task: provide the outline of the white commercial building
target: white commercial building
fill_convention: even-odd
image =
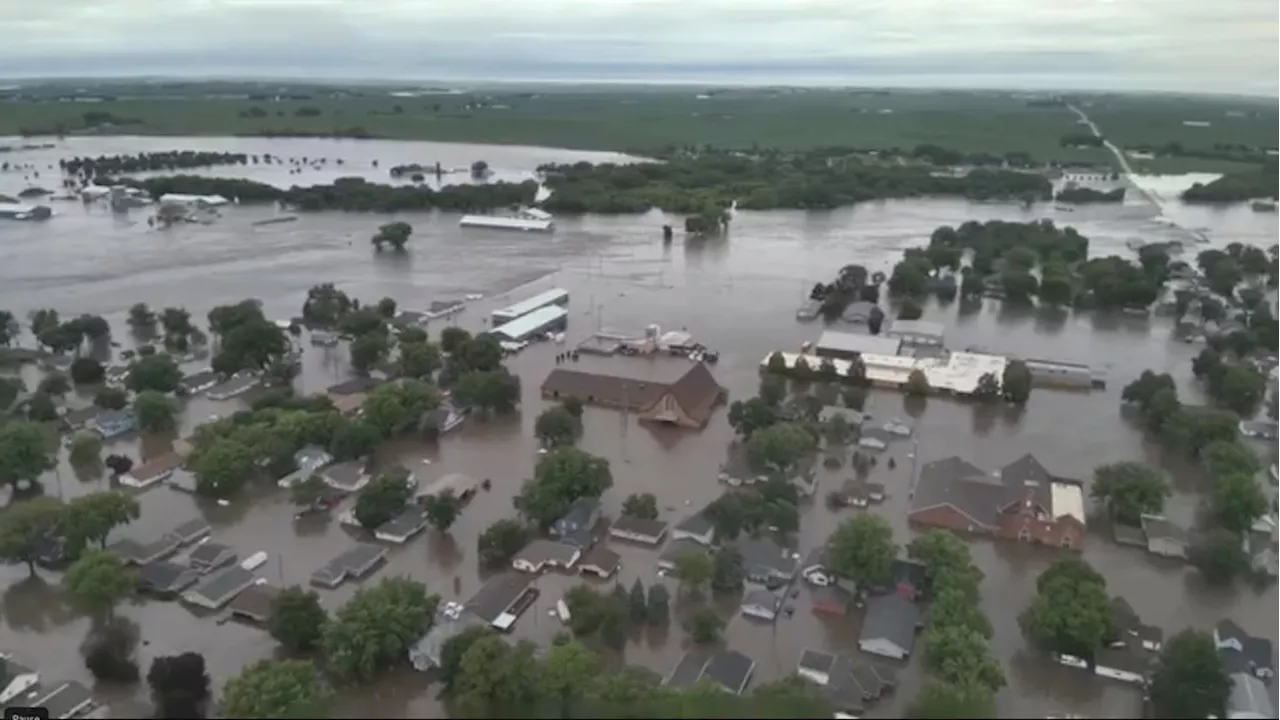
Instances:
[[[951,352],[939,358],[919,358],[865,353],[861,355],[868,381],[875,385],[893,387],[904,385],[912,372],[916,370],[923,372],[933,390],[969,396],[976,390],[980,377],[989,373],[1000,379],[1008,362],[1007,357],[967,352]],[[816,371],[824,359],[813,355],[803,355],[795,353],[780,353],[787,367],[791,368],[801,356],[811,369]],[[846,375],[849,365],[848,361],[840,359],[830,359],[840,377]],[[773,353],[762,360],[761,365],[766,367]]]

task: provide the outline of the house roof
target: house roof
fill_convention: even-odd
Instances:
[[[697,683],[702,675],[704,669],[708,662],[708,655],[699,651],[691,651],[683,654],[665,678],[663,684],[681,688],[689,687]]]
[[[533,576],[513,571],[508,571],[490,578],[465,604],[466,608],[487,622],[492,622],[515,602],[533,582]]]
[[[665,535],[669,523],[656,519],[647,519],[623,515],[615,519],[611,526],[611,530],[648,537],[660,538]]]
[[[818,650],[804,649],[797,664],[797,669],[803,670],[807,670],[820,673],[829,673],[835,664],[837,658],[834,654]]]
[[[609,549],[602,545],[597,545],[584,556],[578,565],[585,567],[589,566],[597,568],[609,575],[619,567],[621,562],[619,554]]]
[[[145,563],[175,552],[181,544],[178,539],[169,533],[156,540],[144,542],[128,538],[124,538],[110,544],[108,548],[126,559],[135,563]]]
[[[1274,718],[1276,713],[1269,696],[1266,685],[1254,675],[1244,672],[1238,672],[1230,674],[1230,679],[1232,684],[1227,703],[1230,717],[1237,718]]]
[[[734,694],[741,694],[749,682],[756,662],[741,652],[734,650],[726,650],[714,654],[702,669],[701,677],[711,680]]]
[[[791,575],[795,573],[798,564],[793,550],[784,547],[769,537],[744,537],[735,542],[733,546],[740,554],[745,566],[752,566],[781,575]]]
[[[368,394],[363,392],[357,392],[355,393],[340,395],[332,400],[334,407],[339,413],[346,414],[351,413],[362,408],[368,398]]]
[[[824,544],[815,547],[810,550],[803,562],[803,568],[806,569],[814,567],[821,567],[825,568],[828,560],[827,551],[827,546]]]
[[[884,595],[872,596],[866,600],[866,612],[860,637],[860,641],[883,640],[890,642],[909,653],[914,645],[916,628],[920,615],[919,607],[913,602],[895,593]]]
[[[752,606],[767,610],[776,614],[782,603],[782,598],[775,593],[764,589],[757,589],[748,593],[741,602],[742,607]]]
[[[997,524],[1001,507],[1007,504],[1009,492],[1005,486],[988,481],[981,470],[961,458],[952,457],[922,465],[912,501],[911,512],[942,506],[951,506],[971,519],[975,524],[992,527]]]
[[[182,465],[184,459],[175,452],[167,452],[143,463],[131,469],[129,475],[141,481],[145,481],[176,469]]]
[[[665,383],[562,368],[552,370],[541,386],[541,393],[574,397],[585,401],[622,407],[635,411],[651,406],[667,392],[670,385]]]
[[[174,562],[160,560],[151,562],[141,566],[138,571],[139,580],[146,586],[158,592],[181,592],[196,583],[200,577],[199,573],[190,568]]]
[[[366,474],[366,459],[358,459],[332,465],[319,472],[331,484],[343,487],[351,487],[357,485]]]
[[[682,538],[669,542],[661,554],[659,559],[668,562],[673,562],[682,554],[686,552],[708,553],[708,548],[695,541]]]
[[[324,448],[318,445],[311,444],[303,447],[293,454],[294,460],[299,466],[310,465],[320,465],[331,461],[333,456]]]
[[[357,543],[354,547],[338,555],[332,562],[335,567],[340,567],[354,573],[361,573],[386,556],[387,552],[385,548],[376,545],[364,543]]]
[[[660,395],[647,404],[644,409],[648,409],[654,406],[665,396],[669,395],[693,421],[705,424],[709,419],[714,408],[723,397],[725,392],[715,379],[705,364],[696,361],[687,372],[673,383]]]
[[[221,604],[250,585],[254,579],[253,573],[238,566],[231,566],[218,571],[208,576],[201,582],[191,589],[191,593],[201,596],[216,604]]]
[[[221,377],[220,374],[211,370],[206,370],[187,375],[181,379],[178,384],[180,388],[189,390],[198,387],[214,383]]]
[[[556,525],[570,524],[580,528],[585,527],[590,520],[592,515],[600,508],[600,499],[591,497],[580,497],[572,502],[566,512],[556,521]]]
[[[822,333],[814,346],[820,356],[825,351],[890,356],[896,356],[901,348],[901,341],[895,338],[859,333],[852,333],[827,330]]]
[[[893,321],[884,332],[891,334],[907,334],[924,335],[940,338],[945,336],[945,327],[942,323],[924,320],[906,320],[898,319]]]
[[[1231,620],[1223,619],[1215,628],[1215,639],[1219,641],[1234,640],[1239,643],[1241,649],[1238,653],[1233,649],[1220,647],[1230,670],[1245,670],[1252,672],[1254,668],[1273,668],[1273,649],[1272,641],[1264,637],[1252,636]]]
[[[1161,540],[1186,545],[1190,542],[1187,533],[1184,529],[1162,516],[1147,514],[1142,514],[1141,519],[1142,529],[1148,540]]]
[[[701,511],[683,519],[674,526],[675,530],[681,531],[697,535],[702,535],[713,530],[714,526],[710,519],[705,516]]]
[[[228,610],[234,613],[246,616],[259,621],[263,621],[270,617],[273,601],[281,592],[280,588],[265,583],[251,585],[233,599],[228,606]]]
[[[532,541],[514,556],[513,561],[524,561],[536,567],[551,562],[566,565],[581,551],[578,547],[548,539],[540,538]]]
[[[93,695],[87,688],[76,682],[64,682],[50,688],[49,692],[31,704],[46,709],[49,718],[65,718],[77,713],[93,702]]]
[[[326,393],[331,396],[367,392],[381,384],[381,381],[367,377],[356,377],[330,386],[326,389]]]
[[[399,514],[376,528],[376,533],[396,536],[409,535],[423,528],[427,522],[425,509],[421,505],[410,504]]]
[[[1121,647],[1123,648],[1102,648],[1095,651],[1094,658],[1096,666],[1134,673],[1143,673],[1149,666],[1151,656],[1146,654],[1139,648]]]
[[[132,424],[135,420],[134,412],[130,409],[120,409],[118,410],[105,410],[97,415],[95,419],[96,424],[101,425],[115,425]]]
[[[192,550],[189,556],[189,562],[194,565],[212,566],[222,562],[229,562],[229,557],[235,557],[235,552],[229,547],[219,543],[206,542]]]
[[[168,533],[183,542],[188,542],[209,533],[212,529],[208,522],[200,518],[196,518],[180,524]]]

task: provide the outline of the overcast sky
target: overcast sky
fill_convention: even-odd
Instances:
[[[0,0],[0,77],[150,75],[394,79],[623,80],[923,86],[1131,89],[1276,95],[1280,77],[1277,0],[711,0]]]

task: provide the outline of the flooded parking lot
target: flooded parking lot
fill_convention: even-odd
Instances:
[[[103,314],[126,344],[129,305],[184,306],[198,319],[216,305],[256,296],[271,317],[296,316],[309,287],[328,281],[366,302],[393,296],[404,310],[473,293],[486,295],[451,320],[430,323],[433,337],[446,322],[481,331],[491,310],[555,286],[570,291],[569,346],[604,327],[635,332],[650,324],[687,331],[721,355],[713,373],[734,399],[754,395],[763,356],[816,339],[822,325],[797,323],[793,314],[812,286],[851,262],[887,272],[904,248],[925,244],[934,227],[972,220],[1053,218],[1091,238],[1091,254],[1128,254],[1126,240],[1185,237],[1145,203],[1061,211],[953,201],[915,200],[874,203],[828,212],[738,213],[727,239],[661,243],[662,215],[558,219],[554,236],[460,230],[455,214],[404,215],[415,228],[408,255],[374,254],[368,240],[385,216],[306,214],[294,223],[255,227],[272,209],[230,207],[215,224],[148,229],[144,210],[123,218],[76,202],[58,204],[50,222],[0,224],[0,306],[20,316],[38,307]],[[872,510],[892,521],[902,545],[911,539],[905,515],[913,465],[957,454],[991,470],[1031,451],[1054,473],[1088,479],[1096,465],[1135,458],[1163,466],[1176,480],[1168,515],[1189,524],[1200,500],[1195,476],[1179,457],[1167,457],[1119,414],[1119,391],[1145,368],[1173,373],[1186,397],[1196,397],[1189,365],[1198,348],[1172,340],[1168,319],[1009,310],[989,300],[980,310],[927,305],[924,317],[948,325],[947,345],[1080,362],[1107,368],[1108,389],[1089,393],[1036,390],[1024,411],[1015,415],[935,398],[911,413],[896,392],[872,391],[871,412],[878,418],[904,417],[916,425],[916,441],[890,446],[896,469],[882,461],[869,479],[885,483],[889,500]],[[434,444],[401,439],[381,449],[377,462],[413,469],[423,484],[450,471],[493,480],[444,536],[430,530],[392,553],[373,578],[409,574],[447,599],[466,599],[478,588],[475,537],[493,520],[514,514],[511,500],[538,458],[532,423],[544,404],[537,389],[564,347],[536,343],[507,363],[523,380],[523,409],[515,416],[468,424]],[[1095,716],[1132,716],[1138,712],[1138,692],[1047,665],[1026,650],[1015,618],[1033,595],[1035,576],[1056,557],[1049,551],[973,541],[987,613],[996,629],[991,644],[1010,681],[998,698],[1002,716],[1069,711]],[[615,411],[588,407],[581,448],[611,460],[615,487],[604,497],[606,515],[616,516],[628,493],[656,493],[664,520],[677,521],[721,493],[716,474],[733,434],[722,408],[701,432],[653,430]],[[257,573],[276,584],[305,584],[311,573],[355,542],[355,534],[332,520],[292,522],[293,505],[284,493],[265,493],[218,507],[161,486],[141,493],[142,517],[122,534],[159,533],[190,517],[204,516],[242,558],[263,549],[272,557]],[[327,167],[282,179],[301,184],[324,182],[380,159],[382,165],[439,160],[464,166],[482,157],[504,178],[526,177],[541,162],[600,158],[596,155],[537,149],[303,140],[78,138],[68,149],[38,151],[37,163],[64,157],[178,148],[267,152],[286,157],[344,157],[345,173]],[[1094,534],[1084,556],[1107,577],[1112,594],[1126,596],[1143,619],[1172,633],[1186,626],[1207,628],[1226,615],[1260,636],[1276,638],[1277,590],[1209,590],[1181,566],[1164,565]],[[50,675],[89,680],[78,652],[89,622],[62,606],[52,573],[27,582],[24,567],[4,568],[0,645]],[[194,616],[176,603],[147,602],[122,609],[143,628],[142,667],[154,656],[193,649],[204,654],[217,683],[276,648],[261,629]],[[735,615],[725,634],[727,644],[754,657],[760,680],[790,672],[806,646],[847,650],[856,646],[857,619],[830,623],[811,613],[803,589],[794,615],[771,626]],[[1165,213],[1183,228],[1206,228],[1215,246],[1238,241],[1270,246],[1278,233],[1276,215],[1169,205]],[[421,678],[406,670],[346,699],[350,709],[372,717],[441,716]],[[516,635],[546,641],[563,626],[547,613],[576,578],[549,573],[537,580],[542,595],[516,626]],[[829,511],[821,497],[848,476],[847,470],[822,472],[816,502],[805,507],[798,542],[803,554],[853,511]],[[678,659],[684,634],[674,625],[668,633],[638,637],[626,648],[626,660],[665,672]],[[315,393],[348,376],[345,349],[308,348],[299,389]],[[583,357],[574,369],[665,378],[688,360]],[[655,581],[657,551],[610,543],[623,557],[620,582]],[[45,486],[68,497],[104,489],[104,479],[80,479],[64,463]],[[246,399],[219,402],[200,397],[186,406],[183,433],[209,417],[244,407]],[[899,716],[918,683],[914,665],[900,673],[900,690],[871,715]],[[150,457],[168,448],[168,438],[148,438],[143,449],[134,438],[114,443],[106,450]],[[351,583],[320,595],[334,609],[355,591]],[[218,174],[272,180],[250,168],[219,168]],[[0,193],[20,190],[23,179],[0,173]]]

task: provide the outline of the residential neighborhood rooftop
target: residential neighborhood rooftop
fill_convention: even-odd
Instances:
[[[725,650],[713,654],[703,669],[701,676],[714,682],[729,692],[739,695],[744,691],[750,680],[755,668],[755,661],[748,656],[736,650]]]
[[[467,609],[487,622],[493,622],[517,601],[534,580],[533,576],[513,571],[508,571],[492,577],[465,603]]]

